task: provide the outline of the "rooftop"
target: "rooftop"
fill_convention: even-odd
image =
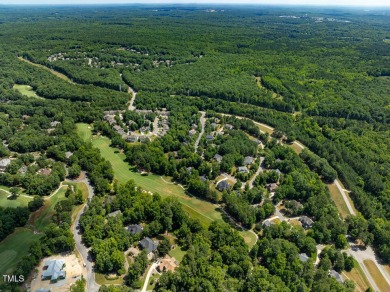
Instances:
[[[45,269],[42,274],[42,280],[49,279],[52,281],[55,281],[60,278],[64,278],[66,277],[66,273],[63,269],[65,264],[65,260],[50,260],[46,262],[45,261],[44,267]]]
[[[152,241],[153,240],[148,237],[146,237],[140,241],[140,244],[142,248],[148,250],[149,253],[155,251],[157,248],[158,244]]]

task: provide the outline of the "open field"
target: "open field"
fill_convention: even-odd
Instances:
[[[355,291],[359,292],[363,292],[367,290],[366,289],[370,287],[369,282],[360,266],[356,260],[354,260],[355,262],[355,267],[349,272],[344,271],[342,274],[347,279],[354,281],[356,285]]]
[[[19,196],[18,198],[14,199],[8,199],[6,198],[10,195],[0,189],[0,206],[3,207],[9,207],[13,208],[20,207],[26,207],[28,204],[32,199],[28,198],[29,197]]]
[[[15,84],[12,88],[18,91],[23,95],[34,98],[43,99],[42,97],[38,96],[34,90],[33,90],[31,86],[27,85],[21,85]]]
[[[364,260],[363,262],[370,274],[374,280],[377,286],[382,292],[389,291],[390,291],[390,286],[387,282],[378,268],[372,260]]]
[[[42,65],[31,62],[21,57],[18,57],[18,59],[36,67],[38,67],[47,71],[48,71],[54,75],[70,83],[75,84],[74,82],[65,75],[61,73],[47,67]]]
[[[55,212],[54,208],[57,202],[58,202],[65,199],[65,194],[67,187],[62,187],[56,194],[49,199],[45,201],[45,205],[37,211],[32,214],[29,220],[28,224],[33,225],[34,225],[37,230],[39,231],[43,231],[50,222],[51,218]]]
[[[9,274],[15,269],[20,259],[28,254],[28,248],[25,248],[28,246],[35,240],[40,238],[43,235],[34,234],[30,229],[24,228],[16,228],[15,232],[11,234],[0,243],[0,275]],[[1,276],[0,283],[3,279]]]
[[[334,183],[332,184],[327,184],[327,186],[330,192],[331,199],[335,202],[336,206],[340,213],[342,218],[346,218],[349,215],[351,215],[347,206],[344,200],[342,195],[339,190]]]
[[[182,204],[185,211],[193,218],[199,219],[203,225],[208,226],[213,220],[222,220],[221,213],[217,211],[215,206],[208,202],[187,195],[182,187],[169,181],[168,178],[163,178],[159,176],[151,174],[147,176],[143,176],[125,162],[125,155],[117,149],[110,147],[110,139],[101,136],[99,137],[93,137],[92,140],[93,145],[99,149],[103,157],[110,161],[113,167],[115,177],[120,183],[124,183],[131,179],[132,179],[141,187],[145,190],[158,193],[163,197],[173,196],[177,198]],[[78,131],[80,136],[87,141],[91,139],[91,129],[88,129],[88,124],[78,124]]]

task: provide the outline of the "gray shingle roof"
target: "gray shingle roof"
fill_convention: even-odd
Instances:
[[[152,241],[149,237],[146,237],[140,241],[140,244],[142,248],[148,250],[149,253],[155,251],[157,248],[158,244]]]
[[[143,230],[142,226],[141,226],[137,224],[138,225],[129,225],[127,228],[128,231],[132,234],[137,234],[142,232]]]

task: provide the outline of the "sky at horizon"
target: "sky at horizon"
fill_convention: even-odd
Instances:
[[[373,7],[377,6],[382,7],[390,7],[390,0],[373,0],[369,1],[365,0],[241,0],[243,1],[235,0],[163,0],[92,0],[0,0],[0,4],[32,5],[39,4],[51,5],[66,4],[72,5],[79,4],[152,4],[191,4],[195,3],[200,4],[256,4],[289,5],[298,5],[343,6],[358,6]]]

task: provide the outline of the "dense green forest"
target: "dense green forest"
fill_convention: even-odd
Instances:
[[[161,236],[167,232],[172,233],[187,252],[177,272],[164,274],[156,286],[156,291],[169,291],[203,289],[209,291],[326,291],[353,291],[349,281],[343,285],[328,277],[326,271],[332,268],[339,271],[352,269],[351,259],[337,250],[346,247],[345,234],[373,245],[384,262],[390,262],[390,56],[388,11],[261,7],[213,7],[213,14],[205,6],[170,6],[56,7],[0,7],[0,139],[0,159],[11,157],[12,161],[0,174],[0,185],[21,188],[26,194],[38,196],[28,208],[0,208],[0,240],[13,232],[15,227],[25,225],[29,214],[42,204],[38,198],[50,194],[64,180],[67,168],[69,177],[77,177],[82,169],[86,171],[97,196],[90,204],[81,224],[85,243],[90,247],[99,272],[123,274],[123,251],[139,239],[123,234],[123,226],[130,223],[145,224],[144,236]],[[84,143],[76,133],[76,122],[94,123],[93,132],[110,137],[113,146],[122,149],[129,163],[144,171],[169,176],[186,186],[190,193],[205,200],[223,205],[230,216],[244,226],[260,231],[260,238],[250,252],[241,237],[227,225],[217,222],[206,228],[187,216],[176,201],[144,195],[132,181],[126,187],[113,184],[113,168],[90,143]],[[169,133],[150,142],[130,145],[103,120],[105,110],[126,110],[129,99],[129,86],[138,92],[135,102],[137,109],[152,110],[166,108],[169,112]],[[278,180],[274,171],[258,176],[252,189],[239,192],[241,186],[255,170],[250,168],[249,175],[240,174],[232,190],[219,193],[209,187],[208,181],[215,179],[221,171],[231,172],[242,164],[245,156],[257,156],[257,147],[247,134],[262,140],[266,147],[263,153],[268,169],[278,169],[283,173],[279,188],[272,200],[266,199],[260,208],[252,207],[268,195],[265,186]],[[29,247],[33,257],[23,259],[17,270],[26,276],[43,256],[73,249],[74,244],[69,230],[69,213],[75,201],[64,202],[65,214],[57,214],[58,226],[49,228],[42,239]],[[260,222],[274,213],[274,205],[282,200],[300,201],[304,207],[291,213],[310,215],[316,222],[307,234],[301,229],[282,224],[263,228]],[[203,136],[196,153],[193,147],[195,138],[187,136],[193,124],[198,124],[200,110],[207,112],[207,118],[217,117],[233,125],[235,129],[209,143]],[[361,215],[342,221],[323,184],[338,178],[343,182]],[[281,136],[286,135],[288,141],[298,140],[309,148],[299,155],[261,133],[252,121],[221,117],[218,113],[237,115],[273,126]],[[336,246],[323,251],[318,267],[300,262],[297,257],[304,251],[310,258],[315,242]],[[127,286],[140,289],[139,278],[146,266],[145,256],[141,254],[133,263],[134,273],[127,275]],[[135,119],[137,127],[144,124],[143,116],[127,111],[123,114],[125,123]],[[14,89],[14,85],[29,85],[39,98],[28,97]],[[121,209],[123,217],[105,220],[106,213]],[[216,153],[224,156],[221,165],[212,160]],[[209,121],[206,125],[206,134],[212,130]],[[48,168],[51,172],[50,177],[44,174]]]

